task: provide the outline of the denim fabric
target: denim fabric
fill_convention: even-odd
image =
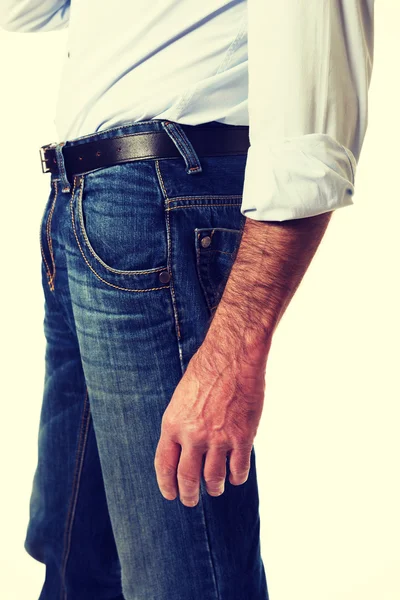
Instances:
[[[163,498],[157,484],[153,460],[160,435],[162,415],[194,352],[200,347],[224,287],[240,241],[245,219],[240,211],[246,155],[198,156],[189,140],[191,126],[164,127],[161,120],[142,121],[61,143],[59,148],[131,133],[166,130],[179,138],[182,157],[136,160],[75,175],[69,191],[64,191],[62,163],[57,174],[51,174],[51,186],[40,227],[46,346],[46,367],[38,443],[38,464],[34,475],[25,548],[30,555],[46,565],[46,576],[39,600],[268,600],[267,582],[260,552],[259,502],[254,447],[251,456],[251,471],[246,483],[234,487],[226,477],[225,491],[219,498],[208,495],[202,478],[199,503],[193,508]],[[64,160],[62,151],[57,154],[57,163]]]

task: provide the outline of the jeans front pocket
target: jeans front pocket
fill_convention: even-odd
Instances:
[[[149,161],[140,164],[130,163],[120,164],[76,177],[76,183],[71,199],[71,214],[72,226],[78,249],[86,265],[98,279],[105,284],[118,289],[134,292],[147,291],[169,286],[168,249],[163,200],[158,187],[154,172],[154,167]]]
[[[239,247],[242,231],[238,229],[219,227],[211,228],[195,228],[195,243],[197,274],[209,309],[211,314],[214,312],[221,298]]]

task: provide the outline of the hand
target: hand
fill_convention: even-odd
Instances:
[[[203,466],[207,492],[213,497],[223,494],[226,475],[226,460],[229,456],[230,483],[238,486],[247,480],[250,468],[250,455],[262,412],[265,388],[265,360],[250,364],[242,360],[217,360],[212,350],[204,344],[194,354],[163,415],[160,438],[156,451],[154,463],[158,485],[164,498],[172,501],[179,494],[181,502],[190,508],[198,504],[200,482]]]

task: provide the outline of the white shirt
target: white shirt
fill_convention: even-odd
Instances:
[[[367,127],[368,113],[368,94],[373,62],[374,0],[116,0],[111,4],[93,0],[1,0],[0,23],[5,30],[20,32],[43,32],[68,27],[68,38],[54,123],[61,142],[127,123],[155,118],[193,125],[210,121],[249,126],[250,146],[247,157],[241,211],[248,218],[279,221],[315,215],[353,204],[355,173]]]

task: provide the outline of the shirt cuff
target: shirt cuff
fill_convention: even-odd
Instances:
[[[262,140],[258,139],[256,143],[251,145],[248,150],[241,207],[240,211],[244,216],[260,221],[281,221],[309,217],[353,204],[353,200],[356,166],[356,160],[350,149],[346,148],[328,134],[315,133],[297,137],[285,138],[281,141]]]

